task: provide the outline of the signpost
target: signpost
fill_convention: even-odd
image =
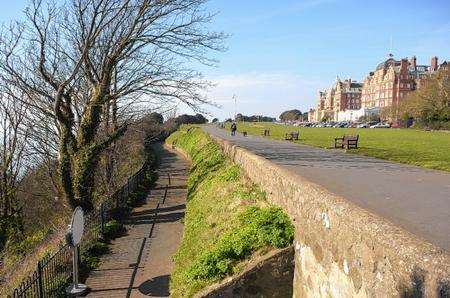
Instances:
[[[66,239],[72,248],[73,252],[73,284],[66,289],[66,293],[71,297],[80,295],[86,292],[87,286],[79,283],[78,278],[79,272],[78,268],[79,264],[78,256],[79,258],[79,245],[81,241],[83,235],[84,227],[84,215],[83,211],[81,207],[77,207],[74,211],[72,216],[71,225],[70,223],[68,234],[66,235]]]

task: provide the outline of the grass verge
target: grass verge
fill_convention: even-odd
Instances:
[[[260,251],[264,252],[273,247],[279,248],[289,246],[293,239],[294,229],[288,217],[280,208],[268,205],[264,194],[258,187],[251,183],[242,175],[240,167],[228,160],[222,153],[218,145],[211,140],[200,128],[193,126],[183,126],[167,139],[167,143],[172,144],[184,151],[192,159],[192,165],[188,181],[188,199],[183,240],[174,258],[175,268],[171,278],[171,297],[190,297],[204,287],[242,269],[244,260],[251,258],[252,254]]]
[[[285,134],[294,131],[300,131],[300,140],[297,142],[323,148],[329,148],[333,146],[335,137],[341,137],[345,134],[349,134],[354,135],[359,134],[360,137],[357,150],[350,150],[351,153],[368,156],[421,167],[446,171],[450,172],[450,133],[446,132],[417,130],[411,129],[367,129],[345,128],[301,128],[292,126],[260,122],[262,123],[238,123],[238,132],[247,131],[248,134],[257,135],[261,135],[262,129],[270,129],[272,139],[284,140]]]

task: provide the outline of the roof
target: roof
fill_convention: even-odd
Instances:
[[[390,66],[396,66],[400,65],[400,61],[398,61],[392,58],[389,58],[383,62],[379,63],[376,68],[376,70],[385,69],[389,67]]]

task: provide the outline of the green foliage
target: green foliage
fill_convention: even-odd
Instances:
[[[106,239],[114,239],[123,235],[126,231],[126,229],[123,224],[116,220],[111,220],[104,225],[104,235]]]
[[[148,190],[153,184],[157,179],[157,172],[152,169],[148,169],[146,172],[144,177],[142,181],[140,182],[139,189],[144,190],[147,192]]]
[[[21,233],[22,227],[22,223],[20,217],[2,217],[0,220],[0,252],[4,246],[13,243],[17,244],[24,240],[24,236],[22,232]]]
[[[146,197],[150,188],[156,180],[157,178],[157,174],[150,166],[145,173],[143,178],[140,182],[137,189],[133,192],[130,193],[127,198],[127,206],[131,208],[136,207],[145,200]]]
[[[425,79],[421,84],[421,88],[414,92],[411,92],[401,103],[399,108],[401,113],[405,116],[414,118],[416,120],[416,124],[421,127],[435,129],[448,129],[450,125],[450,82],[449,78],[450,74],[450,69],[443,69]]]
[[[98,267],[101,257],[109,252],[108,244],[100,241],[93,241],[87,245],[84,250],[82,254],[82,260],[80,268],[80,272],[81,276],[86,277],[89,272],[94,269]]]
[[[127,198],[127,206],[132,208],[138,206],[142,201],[145,198],[146,192],[141,190],[137,190],[135,191],[130,193]]]
[[[285,214],[281,208],[273,206],[266,208],[260,208],[254,206],[247,208],[247,210],[239,215],[239,218],[243,224],[245,226],[249,227],[257,236],[257,242],[261,245],[269,245],[273,247],[280,248],[286,247],[292,243],[294,234],[294,227],[286,213]]]
[[[5,265],[8,266],[13,264],[18,261],[36,247],[40,243],[45,239],[49,232],[50,231],[46,229],[36,231],[32,234],[25,236],[17,234],[11,234],[7,237],[8,239],[4,252],[2,252],[6,257],[5,261]],[[10,233],[17,232],[17,229],[9,229],[8,234]]]
[[[228,233],[218,240],[217,244],[210,250],[204,252],[192,265],[187,273],[188,280],[196,280],[203,279],[207,280],[220,278],[232,273],[233,265],[247,257],[251,252],[256,250],[265,246],[270,246],[278,248],[287,247],[292,242],[294,234],[294,228],[287,215],[278,207],[260,208],[252,206],[238,216],[240,223],[239,229],[234,230]]]
[[[240,167],[227,159],[218,146],[200,128],[193,126],[183,126],[165,141],[183,150],[192,160],[191,170],[188,181],[188,200],[183,240],[174,258],[175,266],[171,279],[171,297],[190,297],[203,287],[228,274],[239,270],[239,264],[244,260],[251,257],[252,253],[261,248],[270,246],[277,247],[291,242],[289,219],[277,208],[269,207],[265,199],[265,193],[242,176]],[[281,230],[276,232],[277,227]]]
[[[284,111],[281,115],[280,113],[279,119],[282,121],[294,121],[302,119],[303,115],[302,112],[296,109],[292,109],[294,110],[290,110]]]

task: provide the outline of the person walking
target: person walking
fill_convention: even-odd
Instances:
[[[231,135],[234,136],[235,136],[237,128],[237,126],[235,122],[234,121],[231,125]]]

